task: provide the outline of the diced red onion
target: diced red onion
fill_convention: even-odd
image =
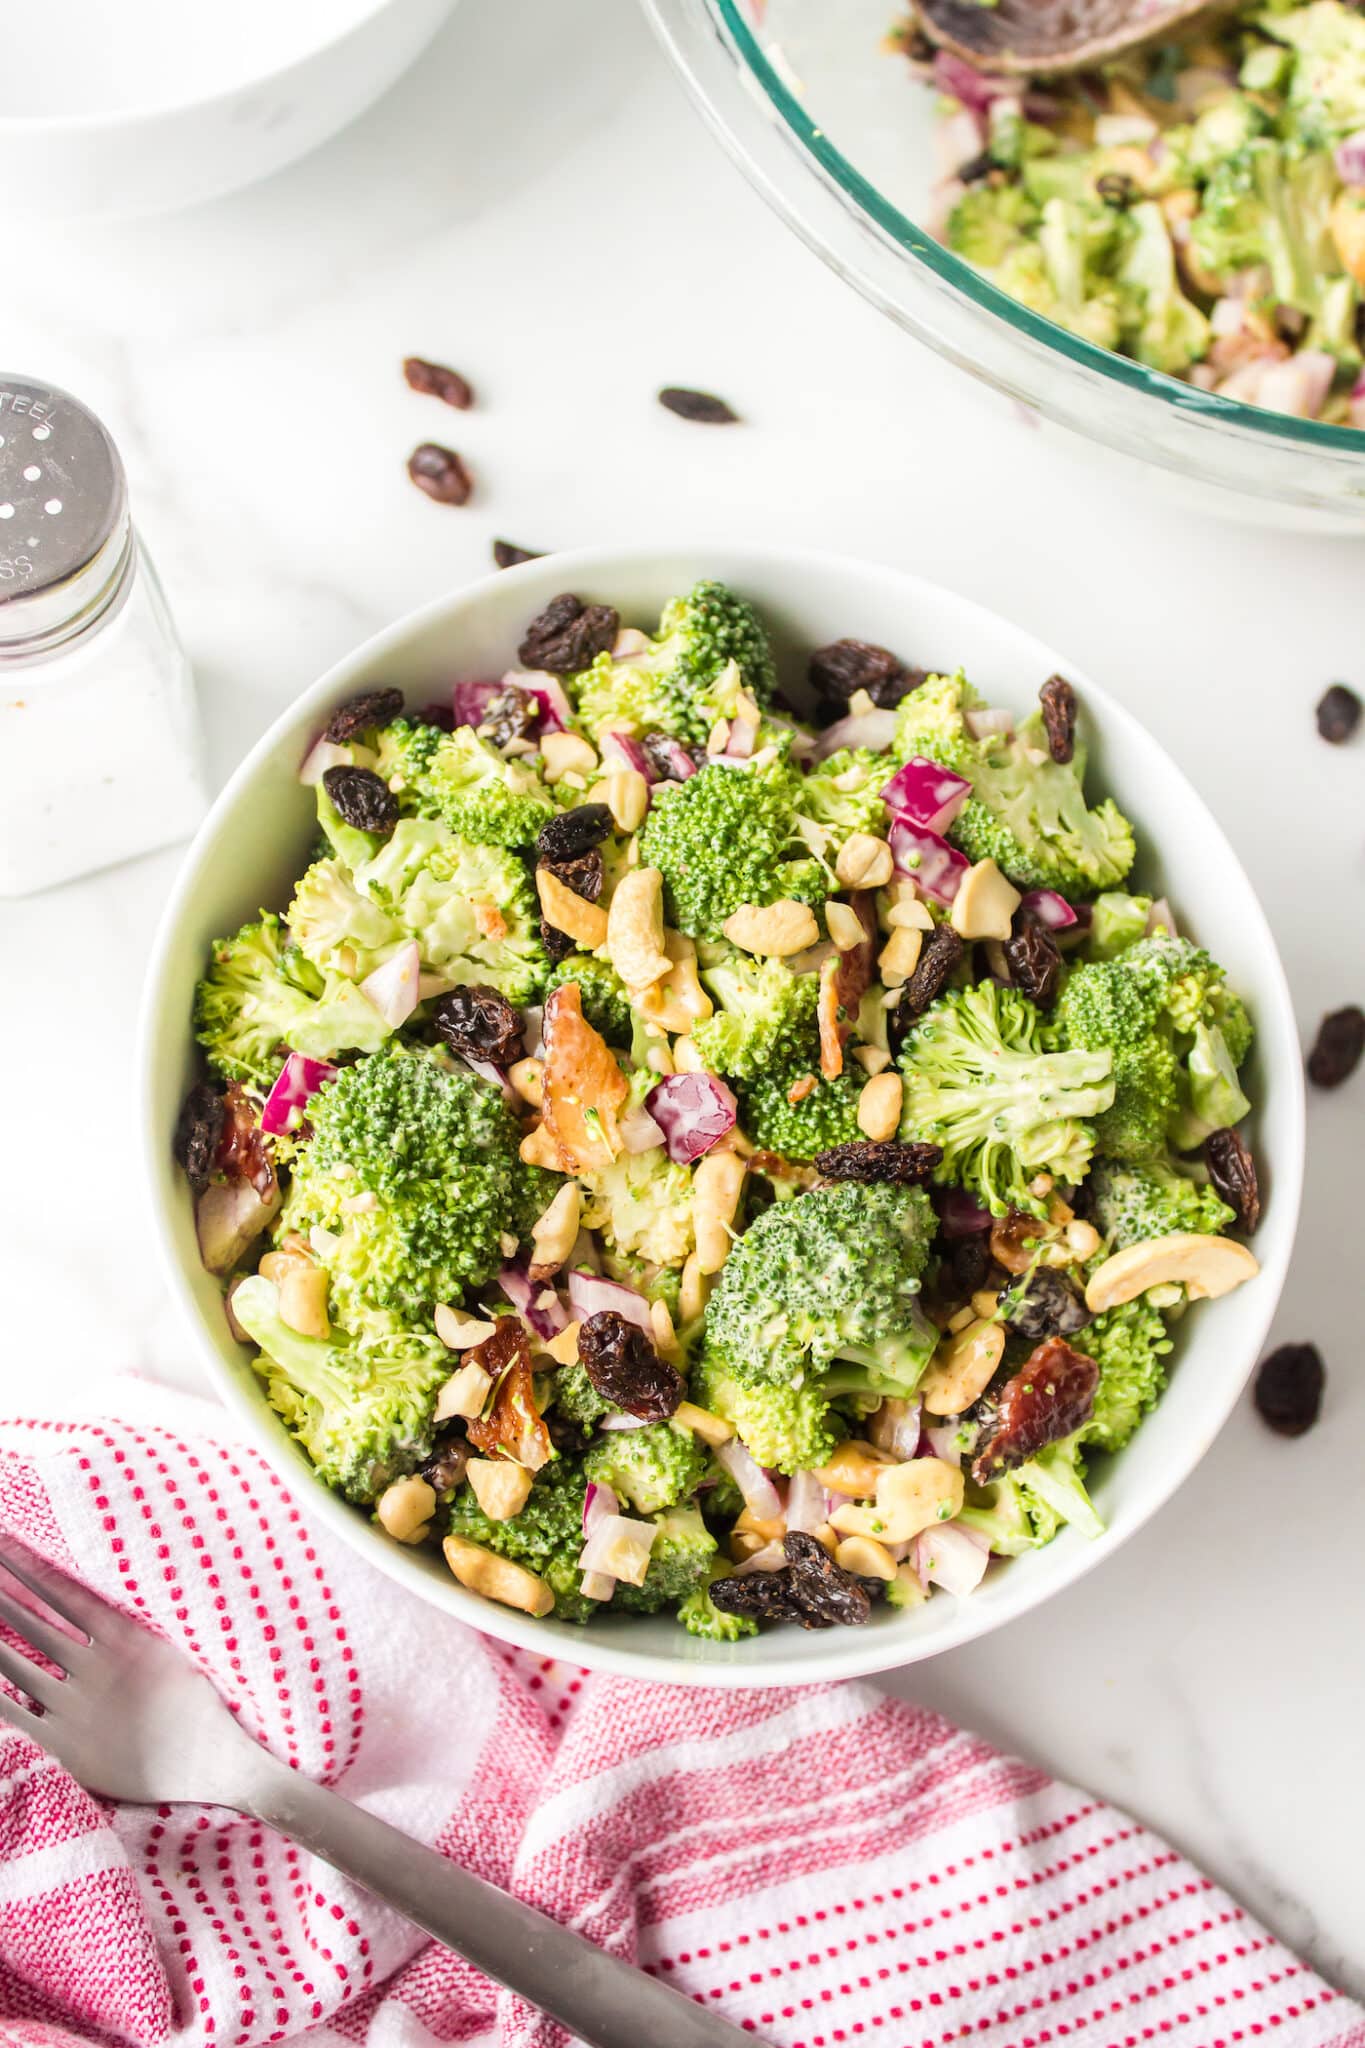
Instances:
[[[607,1574],[596,1571],[586,1571],[581,1574],[580,1583],[580,1590],[584,1597],[599,1603],[609,1602],[613,1597],[617,1583],[616,1579]]]
[[[937,1424],[926,1428],[924,1432],[929,1454],[952,1466],[960,1466],[961,1452],[958,1442],[958,1424],[954,1422]]]
[[[650,784],[656,779],[643,745],[631,735],[615,731],[610,731],[603,734],[600,745],[603,761],[614,759],[642,774]]]
[[[656,757],[662,755],[668,762],[668,779],[682,782],[697,773],[697,765],[681,742],[670,736],[659,733],[654,736],[653,746]]]
[[[543,1053],[543,1027],[544,1009],[543,1005],[526,1006],[522,1011],[523,1025],[523,1037],[528,1057],[541,1057]]]
[[[757,727],[740,718],[731,719],[724,755],[730,759],[748,759],[752,754],[756,743]]]
[[[982,116],[966,106],[940,119],[933,132],[935,167],[942,177],[951,177],[980,153],[984,138]]]
[[[615,1311],[637,1326],[653,1339],[653,1329],[647,1300],[634,1289],[622,1283],[575,1268],[568,1274],[568,1291],[571,1305],[579,1318],[583,1319],[600,1312]]]
[[[916,1569],[925,1588],[932,1582],[958,1597],[964,1597],[974,1591],[984,1574],[989,1560],[989,1549],[972,1532],[952,1524],[944,1524],[923,1532],[916,1540]]]
[[[879,1448],[889,1452],[901,1463],[913,1459],[919,1448],[921,1429],[921,1404],[917,1401],[893,1397],[883,1402],[882,1406],[871,1419],[868,1426],[869,1441]]]
[[[1014,722],[1012,712],[1003,707],[975,707],[964,712],[964,722],[973,737],[979,739],[1007,735],[1013,732]]]
[[[578,1561],[579,1571],[626,1578],[629,1583],[638,1584],[643,1582],[657,1529],[657,1524],[627,1517],[617,1513],[607,1513],[598,1518],[584,1545]],[[621,1566],[632,1561],[639,1571],[622,1571]]]
[[[633,1107],[619,1120],[618,1128],[625,1151],[632,1155],[648,1151],[665,1144],[665,1133],[646,1105],[641,1104]]]
[[[611,650],[613,662],[622,663],[636,659],[648,652],[651,643],[648,636],[640,629],[627,627],[619,631]]]
[[[336,1077],[339,1070],[330,1063],[290,1052],[284,1067],[271,1088],[261,1113],[260,1129],[267,1134],[283,1134],[296,1130],[302,1121],[306,1104],[313,1093]]]
[[[622,1412],[608,1414],[600,1419],[598,1426],[604,1431],[621,1432],[641,1429],[649,1426],[647,1420]]]
[[[305,756],[298,772],[298,781],[304,786],[315,787],[321,782],[323,774],[331,767],[349,765],[353,759],[350,747],[329,740],[324,736],[316,740]]]
[[[540,701],[542,729],[546,731],[560,731],[568,729],[572,722],[572,709],[563,686],[558,677],[548,672],[527,672],[522,680],[512,674],[507,681],[520,681],[520,686],[529,689]]]
[[[989,1211],[980,1205],[967,1190],[950,1187],[935,1192],[934,1199],[938,1210],[942,1235],[951,1241],[979,1234],[991,1229],[993,1220]]]
[[[1317,418],[1336,375],[1336,359],[1324,350],[1301,349],[1286,360],[1269,363],[1261,377],[1255,402],[1262,406],[1304,418]]]
[[[1354,132],[1336,145],[1333,154],[1337,172],[1344,184],[1351,185],[1365,185],[1365,128]]]
[[[663,1078],[649,1091],[645,1104],[661,1135],[671,1161],[686,1166],[706,1153],[735,1126],[737,1119],[737,1100],[725,1082],[709,1072],[682,1072]]]
[[[522,1258],[504,1265],[497,1275],[497,1283],[511,1305],[537,1335],[549,1339],[561,1333],[568,1325],[570,1318],[559,1296],[550,1288],[532,1283],[529,1277],[528,1262]]]
[[[504,1068],[491,1061],[473,1055],[463,1055],[465,1063],[477,1076],[494,1087],[498,1088],[509,1105],[520,1107],[519,1100],[511,1085]]]
[[[791,973],[798,976],[818,973],[829,959],[837,957],[838,951],[831,940],[820,940],[814,945],[788,958],[787,965]]]
[[[965,778],[925,757],[913,756],[881,790],[882,800],[894,814],[937,834],[945,832],[971,793],[971,783]]]
[[[800,1471],[792,1476],[788,1486],[785,1513],[787,1529],[812,1534],[828,1520],[826,1489],[815,1474],[809,1471]]]
[[[779,1541],[772,1541],[732,1567],[731,1576],[746,1576],[758,1571],[768,1571],[782,1569],[787,1562],[783,1544]]]
[[[1077,913],[1070,903],[1057,892],[1046,889],[1036,889],[1026,892],[1021,899],[1020,910],[1050,930],[1065,930],[1078,924]]]
[[[454,722],[457,727],[476,727],[482,722],[489,702],[503,689],[505,682],[517,679],[504,677],[503,681],[487,680],[459,680],[453,685],[452,700]]]
[[[735,1437],[715,1448],[716,1459],[729,1473],[738,1487],[750,1512],[760,1521],[782,1515],[782,1501],[773,1482],[744,1445]]]
[[[933,60],[933,80],[939,91],[956,99],[975,112],[985,113],[996,98],[1017,95],[1018,83],[986,76],[965,60],[944,49],[938,49]]]
[[[892,819],[888,835],[896,869],[900,875],[914,880],[922,894],[943,905],[951,904],[970,864],[965,856],[935,832],[916,824],[902,814]]]
[[[818,762],[845,748],[866,748],[874,752],[882,752],[893,743],[897,715],[892,709],[880,708],[868,712],[847,715],[826,728],[815,744],[812,758]]]
[[[582,1533],[585,1538],[590,1534],[594,1526],[606,1515],[619,1513],[620,1502],[614,1490],[607,1483],[589,1482],[585,1491],[581,1522]]]
[[[360,983],[360,991],[392,1028],[396,1030],[410,1017],[419,1000],[420,954],[416,939],[401,946],[397,952]]]
[[[1173,911],[1167,899],[1162,897],[1153,901],[1146,920],[1145,935],[1150,936],[1162,929],[1172,937],[1178,936],[1178,929]]]

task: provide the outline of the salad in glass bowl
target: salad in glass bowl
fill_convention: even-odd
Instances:
[[[808,653],[801,714],[781,689],[764,621],[737,591],[704,581],[672,600],[651,630],[564,593],[525,624],[517,668],[421,708],[383,684],[334,705],[299,769],[317,804],[318,841],[290,896],[215,944],[197,993],[195,1027],[206,1070],[183,1103],[175,1150],[194,1193],[198,1248],[268,1400],[324,1482],[399,1543],[440,1551],[459,1583],[530,1617],[673,1616],[690,1635],[721,1644],[786,1621],[807,1629],[867,1623],[875,1606],[970,1595],[998,1560],[1046,1545],[1065,1524],[1098,1536],[1086,1461],[1122,1449],[1160,1396],[1181,1315],[1252,1277],[1260,1198],[1241,1079],[1253,1022],[1220,968],[1159,900],[1128,890],[1135,834],[1115,802],[1087,789],[1084,712],[1065,677],[1039,678],[1037,709],[1018,720],[957,673],[925,673],[883,646],[844,638]]]

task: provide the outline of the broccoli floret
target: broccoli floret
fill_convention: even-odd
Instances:
[[[307,1453],[322,1480],[355,1502],[370,1503],[391,1480],[415,1469],[432,1450],[435,1392],[450,1375],[450,1357],[436,1337],[389,1324],[373,1331],[363,1348],[346,1342],[339,1334],[329,1341],[300,1335],[281,1320],[277,1287],[258,1273],[243,1280],[233,1293],[234,1318],[261,1349],[254,1367],[265,1383],[268,1400]]]
[[[1341,275],[1342,266],[1331,234],[1330,211],[1338,186],[1329,153],[1304,149],[1302,145],[1260,138],[1215,165],[1202,194],[1201,208],[1191,224],[1190,242],[1198,261],[1213,273],[1229,275],[1263,263],[1270,271],[1274,299],[1311,314],[1317,311],[1324,282]]]
[[[702,1640],[721,1642],[733,1642],[758,1633],[758,1624],[753,1618],[729,1613],[717,1608],[711,1598],[708,1585],[700,1588],[686,1598],[678,1607],[678,1620],[689,1634]],[[728,1567],[721,1566],[718,1570],[713,1570],[713,1576],[728,1576]]]
[[[511,1227],[523,1232],[548,1201],[553,1179],[519,1160],[520,1129],[498,1090],[469,1073],[450,1071],[436,1054],[396,1048],[346,1068],[310,1100],[313,1140],[298,1151],[278,1231],[326,1234],[311,1239],[329,1276],[335,1318],[348,1330],[358,1334],[375,1311],[427,1326],[436,1303],[457,1303],[468,1289],[486,1281],[504,1263],[500,1238]],[[366,1207],[355,1198],[372,1196],[375,1206]]]
[[[1092,920],[1086,941],[1086,952],[1090,959],[1103,960],[1112,958],[1144,937],[1152,902],[1151,897],[1115,891],[1099,894],[1093,906]]]
[[[550,1385],[552,1402],[557,1413],[565,1420],[588,1432],[594,1431],[603,1416],[617,1411],[612,1403],[602,1397],[593,1386],[581,1361],[574,1360],[554,1373]]]
[[[710,1583],[717,1556],[717,1543],[695,1506],[681,1506],[651,1517],[656,1527],[646,1579],[639,1588],[619,1581],[611,1605],[635,1612],[653,1613],[693,1597]]]
[[[644,652],[620,663],[604,652],[588,670],[567,682],[580,723],[597,740],[610,729],[662,730],[684,740],[703,742],[716,718],[733,710],[742,687],[764,708],[771,700],[775,680],[772,656],[765,630],[749,602],[715,581],[704,581],[664,607],[657,634]]]
[[[601,1437],[584,1456],[584,1474],[587,1479],[610,1487],[642,1514],[653,1515],[684,1501],[695,1491],[708,1463],[706,1449],[691,1432],[662,1421],[639,1429],[614,1431]]]
[[[1365,125],[1365,21],[1350,7],[1333,0],[1314,0],[1307,6],[1268,9],[1257,16],[1256,27],[1290,48],[1294,57],[1287,88],[1288,105],[1297,137],[1311,148],[1324,150]]]
[[[982,1488],[970,1487],[967,1502],[956,1519],[987,1538],[993,1551],[1008,1556],[1048,1544],[1066,1522],[1073,1524],[1091,1540],[1103,1534],[1104,1525],[1086,1491],[1079,1433],[1050,1446],[998,1480]]]
[[[630,1049],[635,1021],[631,1010],[628,991],[609,961],[588,954],[574,954],[559,964],[550,975],[545,991],[546,995],[563,982],[575,982],[579,988],[583,1014],[589,1024],[610,1044],[620,1049]]]
[[[995,185],[982,181],[966,188],[950,212],[947,227],[947,246],[980,269],[995,270],[1015,248],[1027,240],[1036,229],[1040,219],[1039,208],[1022,186],[1006,183]]]
[[[1156,201],[1148,200],[1128,209],[1128,237],[1117,275],[1124,294],[1123,345],[1136,359],[1160,371],[1180,375],[1207,353],[1211,337],[1208,319],[1184,296],[1177,277],[1174,250],[1165,217]]]
[[[384,731],[377,770],[399,793],[404,807],[440,820],[462,839],[489,846],[512,847],[529,845],[557,810],[555,800],[533,768],[521,759],[507,759],[467,725],[448,732],[398,721]]]
[[[1089,895],[1123,881],[1136,853],[1131,827],[1110,799],[1088,809],[1084,794],[1086,749],[1078,739],[1072,761],[1063,765],[1051,759],[1040,711],[1029,716],[1013,733],[993,733],[976,740],[965,725],[965,712],[980,703],[979,695],[961,675],[932,677],[905,698],[899,710],[895,748],[901,762],[921,754],[971,780],[972,792],[949,829],[949,836],[973,861],[991,857],[1020,888],[1051,888],[1068,895]]]
[[[754,1457],[765,1467],[787,1473],[812,1469],[825,1463],[848,1431],[840,1421],[819,1384],[777,1385],[740,1378],[718,1354],[704,1350],[691,1376],[691,1399],[726,1420]],[[720,1502],[715,1493],[707,1493],[707,1507],[720,1515]],[[733,1506],[736,1515],[743,1504],[741,1499]]]
[[[891,767],[886,756],[865,748],[842,748],[809,769],[800,782],[798,801],[800,814],[820,828],[815,850],[831,864],[841,846],[855,831],[882,835],[887,825],[887,811],[881,793],[890,778]]]
[[[707,1350],[744,1383],[799,1387],[808,1371],[821,1377],[826,1398],[836,1390],[903,1396],[912,1392],[937,1339],[919,1304],[920,1280],[935,1228],[934,1213],[922,1189],[847,1183],[823,1188],[761,1213],[744,1233],[726,1261],[706,1308]]]
[[[1154,1406],[1166,1379],[1166,1358],[1173,1347],[1160,1313],[1141,1297],[1100,1314],[1070,1342],[1095,1360],[1100,1374],[1092,1413],[1080,1435],[1107,1452],[1119,1450],[1130,1438],[1145,1414]],[[1200,1227],[1183,1223],[1179,1228]]]
[[[846,1069],[832,1081],[820,1077],[818,1045],[812,1041],[774,1058],[770,1066],[737,1089],[741,1124],[755,1145],[793,1161],[810,1161],[822,1150],[861,1138],[856,1112],[865,1077],[859,1069]],[[802,1090],[812,1078],[815,1085],[792,1101],[792,1089]]]
[[[799,778],[781,761],[762,767],[714,762],[683,783],[659,789],[637,840],[641,864],[662,870],[669,923],[694,938],[722,939],[725,920],[744,904],[766,905],[786,896],[819,905],[831,886],[822,865],[806,852],[795,825],[800,789]]]
[[[942,1146],[944,1156],[935,1176],[943,1182],[968,1186],[997,1216],[1012,1208],[1042,1213],[1027,1184],[1042,1172],[1071,1184],[1084,1178],[1094,1141],[1090,1120],[1101,1115],[1114,1099],[1108,1051],[1073,1050],[1029,999],[992,981],[947,993],[931,1005],[907,1035],[899,1056],[905,1084],[901,1136]]]
[[[775,1064],[787,1065],[791,1057],[808,1058],[814,1038],[819,984],[816,974],[794,975],[782,959],[752,957],[723,942],[702,946],[700,978],[716,1006],[713,1016],[693,1026],[692,1044],[710,1070],[742,1080],[753,1079]]]
[[[588,1621],[599,1609],[583,1595],[577,1560],[583,1549],[582,1514],[586,1482],[580,1466],[573,1460],[561,1458],[551,1461],[536,1474],[527,1501],[517,1515],[507,1520],[493,1521],[483,1511],[468,1484],[459,1490],[451,1506],[450,1531],[533,1571],[547,1583],[555,1595],[555,1618],[578,1623]]]
[[[209,973],[196,989],[195,1032],[212,1068],[218,1075],[267,1092],[281,1069],[287,1048],[314,1058],[330,1059],[342,1051],[375,1052],[390,1035],[390,1026],[356,986],[338,975],[320,972],[292,941],[281,917],[265,914],[234,935],[214,943]]]
[[[423,968],[452,984],[489,982],[513,1003],[532,1001],[542,986],[549,965],[539,935],[539,907],[524,865],[515,853],[489,845],[466,843],[440,822],[423,818],[401,818],[388,841],[354,877],[357,888],[392,912],[398,939],[417,939]]]
[[[1189,1176],[1164,1159],[1132,1164],[1101,1157],[1094,1161],[1086,1186],[1093,1221],[1115,1251],[1142,1240],[1180,1232],[1219,1234],[1235,1221],[1234,1211],[1221,1201],[1212,1187]]]
[[[584,1197],[581,1223],[585,1228],[600,1231],[609,1250],[620,1254],[637,1256],[660,1267],[682,1266],[695,1243],[691,1209],[691,1176],[688,1168],[671,1161],[661,1145],[649,1150],[637,1153],[622,1152],[611,1164],[579,1175]]]
[[[363,974],[402,938],[399,928],[388,908],[358,887],[343,862],[334,856],[314,861],[297,884],[286,915],[291,936],[310,961],[346,975]]]

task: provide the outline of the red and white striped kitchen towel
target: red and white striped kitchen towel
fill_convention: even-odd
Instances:
[[[506,1651],[411,1599],[315,1527],[218,1409],[139,1383],[120,1383],[118,1419],[0,1423],[0,1526],[182,1646],[277,1754],[785,2048],[882,2043],[888,2048],[1031,2048],[1072,2040],[1102,2048],[1157,2041],[1209,2048],[1275,2035],[1298,2048],[1365,2048],[1365,2019],[1162,1841],[1116,1811],[863,1684],[733,1695],[622,1682]],[[394,2048],[448,2041],[495,2048],[562,2048],[562,2033],[294,1846],[223,1810],[103,1806],[22,1738],[0,1728],[0,2036],[32,2048],[80,2040],[221,2048],[296,2038]]]

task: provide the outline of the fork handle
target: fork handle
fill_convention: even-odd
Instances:
[[[639,2048],[642,2041],[667,2043],[669,2048],[765,2048],[758,2038],[617,1958],[330,1790],[274,1763],[246,1810],[368,1889],[495,1981],[520,1994],[593,2048]]]

